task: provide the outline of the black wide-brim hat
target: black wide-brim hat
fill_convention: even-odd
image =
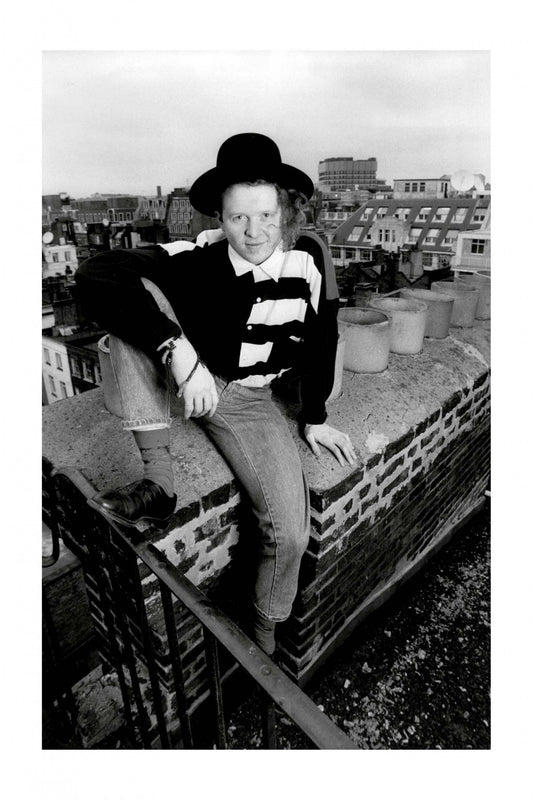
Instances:
[[[231,137],[222,144],[218,152],[216,167],[204,173],[193,184],[189,192],[189,200],[194,208],[205,215],[214,216],[216,211],[220,209],[221,194],[231,185],[262,180],[276,184],[286,190],[292,189],[302,193],[308,201],[313,194],[314,186],[310,177],[302,171],[282,162],[280,151],[275,142],[265,135],[254,133],[241,133]]]

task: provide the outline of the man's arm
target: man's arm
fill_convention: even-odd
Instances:
[[[297,244],[298,249],[306,249],[311,254],[321,276],[320,296],[316,309],[310,304],[306,318],[305,359],[301,385],[302,408],[299,417],[302,428],[302,434],[316,457],[321,458],[320,445],[328,449],[341,465],[349,464],[353,465],[358,461],[349,436],[327,424],[326,401],[330,394],[334,381],[338,336],[337,316],[338,308],[338,294],[333,266],[328,252],[322,243],[309,242],[303,237]]]
[[[106,331],[141,349],[155,359],[158,346],[164,341],[181,333],[180,327],[160,310],[150,292],[146,290],[141,280],[142,277],[149,278],[166,294],[172,283],[172,272],[168,261],[169,255],[159,247],[134,250],[118,250],[105,252],[88,259],[80,265],[75,276],[78,298],[82,308],[88,317],[96,322]],[[180,258],[186,258],[190,253],[184,253]]]
[[[184,415],[186,419],[214,413],[218,400],[214,379],[208,369],[200,361],[196,350],[184,335],[179,325],[164,314],[150,292],[144,287],[141,278],[149,278],[166,294],[175,287],[172,278],[176,265],[168,262],[169,254],[160,248],[147,248],[140,250],[121,250],[106,252],[85,261],[78,270],[76,277],[79,300],[87,316],[96,321],[107,331],[144,351],[155,360],[168,358],[168,365],[184,400]],[[189,266],[181,263],[192,251],[179,254],[180,266]]]
[[[299,419],[302,424],[321,424],[327,419],[326,402],[333,388],[338,337],[337,317],[338,309],[338,295],[333,267],[328,251],[317,235],[306,232],[299,237],[295,248],[307,252],[311,257],[319,275],[320,290],[317,296],[315,283],[311,285],[311,298],[305,320],[304,349],[304,356],[301,380],[301,394],[302,406]]]

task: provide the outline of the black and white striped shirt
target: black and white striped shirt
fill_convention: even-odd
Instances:
[[[86,313],[106,330],[140,348],[156,359],[158,347],[169,338],[183,331],[213,374],[251,386],[263,386],[291,368],[301,375],[302,422],[319,423],[326,419],[325,401],[333,384],[337,331],[336,321],[337,301],[327,299],[322,247],[303,236],[292,251],[277,250],[259,268],[242,259],[225,240],[197,246],[189,243],[168,246],[169,253],[160,247],[110,251],[89,259],[80,266],[76,275],[79,296]],[[141,277],[149,278],[158,285],[171,304],[179,323],[175,323],[162,312],[142,284]]]
[[[309,302],[317,314],[319,305],[322,277],[309,253],[301,250],[282,251],[281,243],[271,256],[260,265],[254,265],[243,258],[228,243],[228,256],[237,277],[251,272],[256,289],[255,296],[243,333],[238,365],[240,369],[247,371],[257,369],[244,377],[235,380],[240,384],[253,387],[266,386],[291,367],[284,367],[277,371],[268,371],[273,348],[285,339],[298,343],[303,340],[305,318]],[[206,246],[225,239],[222,230],[205,231],[198,237],[196,246]],[[161,246],[172,255],[192,249],[190,243],[178,242]]]

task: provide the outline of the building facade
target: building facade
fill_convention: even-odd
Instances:
[[[358,186],[371,187],[377,186],[377,161],[375,157],[355,160],[351,157],[332,157],[319,162],[318,168],[319,186],[324,187],[329,187],[331,191],[340,191],[355,190]]]
[[[393,181],[393,199],[412,199],[433,198],[438,199],[450,196],[450,175],[444,175],[439,178],[423,179],[398,179]]]
[[[168,228],[171,241],[191,238],[192,207],[189,200],[188,193],[188,189],[183,188],[175,188],[168,196],[166,206],[166,210],[165,223]]]
[[[64,341],[57,337],[42,336],[42,369],[43,391],[43,404],[47,405],[74,395],[66,346]]]
[[[157,194],[154,196],[144,196],[139,199],[139,219],[158,220],[162,222],[166,219],[167,197],[163,197],[161,191],[161,187],[157,185]]]
[[[185,240],[193,240],[201,231],[218,227],[218,223],[216,219],[203,215],[193,208],[190,202],[188,194],[188,188],[183,187],[176,188],[168,195],[166,211],[165,224],[168,229],[170,241]]]
[[[74,273],[77,269],[78,265],[77,249],[73,243],[65,243],[61,244],[53,244],[49,245],[43,244],[42,251],[42,277],[45,278],[59,276],[67,276]]]
[[[431,201],[427,199],[409,200],[400,199],[368,201],[335,231],[330,247],[333,261],[336,267],[345,267],[351,262],[375,262],[377,252],[397,253],[405,255],[416,254],[412,260],[420,263],[425,270],[436,270],[451,265],[456,252],[459,235],[468,232],[478,233],[489,218],[490,198],[457,197]]]
[[[108,218],[108,209],[107,198],[100,195],[94,197],[78,199],[71,202],[71,206],[76,212],[76,217],[77,221],[83,224],[94,223],[101,223]]]
[[[98,387],[102,381],[98,351],[98,342],[101,337],[101,333],[88,335],[79,334],[67,337],[65,343],[74,394],[79,394]]]
[[[140,217],[140,210],[142,198],[135,196],[110,196],[107,200],[107,218],[113,231],[116,228],[132,222]]]
[[[479,270],[490,271],[491,265],[491,254],[490,205],[485,208],[477,208],[473,216],[473,222],[481,226],[473,230],[467,230],[459,232],[457,239],[455,255],[452,260],[452,267],[457,270],[477,271]]]

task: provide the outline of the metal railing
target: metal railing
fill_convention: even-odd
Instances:
[[[145,541],[136,529],[123,528],[89,507],[86,502],[96,491],[77,469],[66,468],[55,471],[50,479],[55,484],[51,495],[58,505],[52,517],[65,544],[79,557],[86,574],[94,581],[106,646],[105,657],[116,671],[121,691],[125,722],[132,741],[142,749],[214,747],[227,750],[228,744],[225,705],[225,682],[240,669],[259,689],[263,749],[276,749],[276,707],[292,721],[314,747],[322,749],[357,749],[357,745],[323,713],[301,689],[225,614],[219,609],[170,562],[152,543]],[[200,697],[189,697],[190,681],[186,681],[176,616],[187,609],[199,627],[205,663],[207,691]],[[149,617],[147,603],[160,609],[157,627]],[[150,586],[149,600],[142,587],[148,577]],[[203,725],[192,724],[200,708]]]

